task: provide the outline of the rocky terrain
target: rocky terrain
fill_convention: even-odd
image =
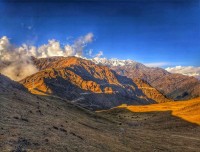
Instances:
[[[200,95],[200,82],[197,78],[193,77],[191,77],[179,74],[174,74],[170,73],[163,69],[159,68],[148,67],[140,63],[133,61],[129,60],[125,60],[109,59],[111,60],[103,59],[99,59],[97,58],[93,60],[93,61],[98,64],[102,65],[106,65],[119,74],[123,76],[126,76],[130,78],[138,78],[143,80],[150,84],[151,86],[155,88],[163,94],[170,98],[174,100],[183,100],[199,97]]]
[[[84,107],[87,107],[93,109],[105,109],[117,106],[123,103],[132,104],[147,104],[154,103],[167,102],[172,101],[168,99],[157,90],[151,86],[143,80],[138,79],[133,79],[122,76],[111,70],[106,66],[97,65],[91,61],[75,57],[56,57],[52,58],[48,58],[34,59],[34,62],[40,71],[35,74],[23,79],[20,83],[24,85],[31,92],[35,94],[46,95],[53,95],[61,97],[69,100],[73,102],[77,102]]]
[[[10,80],[4,76],[0,75],[0,151],[4,152],[11,151],[17,152],[26,151],[48,152],[61,151],[65,152],[67,151],[72,152],[76,151],[80,152],[93,151],[118,152],[122,151],[126,152],[143,151],[182,151],[199,151],[200,143],[200,127],[196,124],[190,123],[178,117],[172,115],[170,111],[160,112],[132,112],[124,108],[115,108],[107,111],[95,112],[83,108],[78,105],[67,100],[52,96],[33,95],[28,92],[18,83]]]

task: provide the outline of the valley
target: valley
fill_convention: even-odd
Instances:
[[[47,97],[33,96],[26,93],[18,93],[20,96],[11,93],[10,96],[0,95],[1,118],[0,147],[1,151],[84,151],[131,151],[183,151],[198,151],[200,140],[199,136],[200,128],[198,125],[190,123],[174,116],[169,112],[131,112],[122,108],[111,110],[104,112],[96,113],[72,104],[60,99],[52,97]]]
[[[146,109],[145,106],[138,106],[138,108],[123,105],[109,110],[95,112],[82,107],[80,105],[61,98],[52,96],[32,95],[18,83],[11,81],[5,77],[1,76],[0,99],[0,107],[1,115],[0,124],[1,128],[0,133],[0,149],[2,152],[13,151],[39,151],[43,152],[56,151],[67,151],[71,152],[76,151],[114,151],[112,152],[125,151],[129,152],[138,151],[198,151],[200,144],[200,126],[195,123],[190,122],[176,116],[168,110],[173,108],[170,106],[174,104],[178,105],[178,102],[174,103],[165,103],[150,105]],[[196,106],[190,106],[199,103],[199,99],[191,101],[185,101],[185,107],[181,106],[177,109],[186,109],[195,110]],[[167,111],[157,108],[159,105],[164,108],[168,105]],[[195,114],[199,117],[198,113]]]

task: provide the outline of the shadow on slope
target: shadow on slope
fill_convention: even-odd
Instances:
[[[112,84],[107,84],[106,87],[112,87],[117,90],[119,91],[119,92],[108,94],[110,93],[99,93],[93,92],[89,90],[85,90],[74,84],[68,80],[61,78],[63,77],[58,77],[55,79],[44,79],[44,82],[46,85],[51,91],[50,95],[55,95],[69,100],[75,103],[81,104],[85,107],[88,107],[95,110],[96,109],[108,109],[108,108],[120,105],[124,103],[129,104],[141,104],[154,103],[156,102],[148,98],[147,100],[138,98],[139,97],[129,95],[127,92],[120,87],[116,85]]]

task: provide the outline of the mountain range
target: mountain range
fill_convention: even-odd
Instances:
[[[190,76],[190,77],[185,75],[179,74],[171,73],[161,68],[148,67],[140,63],[130,60],[126,60],[110,59],[110,60],[103,58],[96,58],[95,57],[94,62],[98,64],[106,65],[119,74],[123,76],[127,76],[129,78],[138,78],[143,80],[148,83],[153,87],[155,88],[167,97],[174,100],[179,100],[195,98],[200,96],[200,82],[197,78]]]
[[[40,58],[36,58],[32,58],[33,63],[40,71],[20,81],[29,91],[35,94],[52,95],[64,98],[81,105],[90,109],[107,109],[124,103],[129,104],[147,104],[165,102],[176,100],[184,100],[199,97],[200,93],[200,81],[194,77],[190,77],[179,74],[172,74],[161,68],[151,68],[137,62],[129,60],[121,60],[113,59],[109,60],[102,58],[95,58],[91,60],[75,57],[62,57]]]
[[[29,91],[35,94],[46,95],[55,95],[64,98],[88,108],[93,109],[105,109],[117,106],[123,103],[132,104],[148,104],[153,103],[168,102],[172,100],[168,99],[156,89],[143,80],[138,78],[129,78],[118,74],[113,70],[111,70],[108,66],[96,64],[90,60],[88,60],[76,57],[54,57],[52,58],[33,58],[33,62],[40,71],[20,81]]]
[[[180,100],[186,100],[198,97],[200,96],[200,81],[194,77],[185,76],[185,75],[171,73],[161,68],[148,67],[142,64],[132,60],[124,60],[100,58],[97,57],[92,59],[81,58],[71,56],[73,57],[59,57],[39,58],[31,57],[32,64],[38,69],[38,72],[23,79],[19,82],[26,87],[31,93],[42,95],[49,95],[64,98],[81,105],[90,109],[106,109],[114,107],[124,103],[129,104],[148,104],[166,102]],[[4,67],[10,63],[5,63],[1,65]]]

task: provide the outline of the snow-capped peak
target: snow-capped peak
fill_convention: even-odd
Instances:
[[[91,60],[97,64],[101,64],[109,66],[121,66],[130,65],[137,62],[135,62],[135,61],[127,59],[128,60],[121,60],[114,58],[108,59],[104,58],[100,58],[96,57]]]

